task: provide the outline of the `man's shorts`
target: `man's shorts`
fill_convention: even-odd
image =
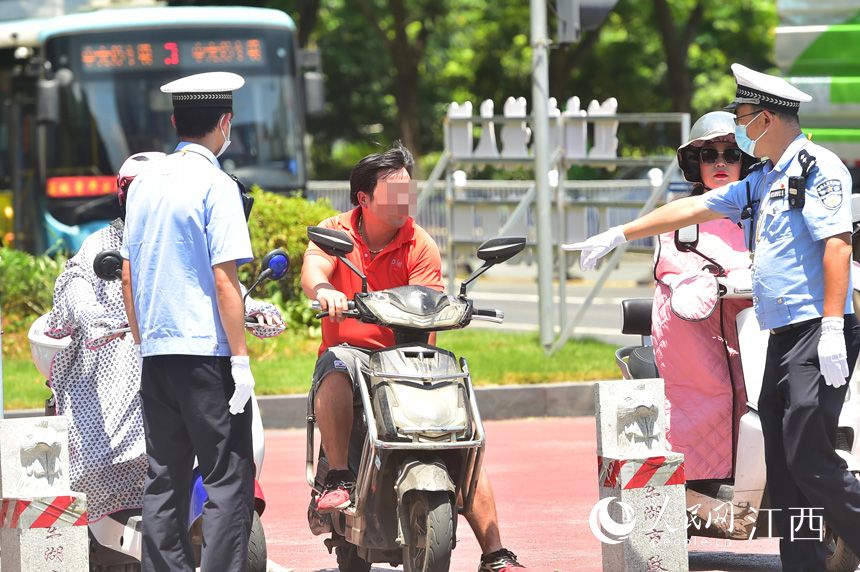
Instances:
[[[356,380],[362,379],[356,369],[356,357],[360,360],[362,367],[369,368],[369,350],[343,344],[330,347],[318,358],[312,378],[312,389],[315,393],[324,378],[329,374],[336,371],[348,374],[352,382],[355,402],[360,402],[360,396]]]

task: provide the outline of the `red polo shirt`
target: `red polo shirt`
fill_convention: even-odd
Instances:
[[[356,229],[360,208],[349,211],[322,221],[319,226],[345,231],[352,239],[356,247],[346,258],[367,276],[368,291],[377,291],[407,285],[422,285],[444,292],[441,273],[441,257],[438,247],[430,235],[410,217],[398,232],[393,241],[371,260],[371,253]],[[322,341],[319,351],[320,356],[328,347],[344,343],[370,349],[384,348],[394,344],[394,336],[390,329],[363,323],[349,318],[340,323],[322,319]],[[321,256],[333,261],[334,269],[329,281],[334,287],[351,299],[355,293],[361,291],[361,279],[337,259],[329,256],[313,243],[310,243],[303,257]]]

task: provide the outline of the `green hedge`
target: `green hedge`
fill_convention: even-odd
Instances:
[[[318,323],[301,288],[300,281],[303,254],[308,244],[306,228],[338,213],[327,200],[309,201],[301,197],[291,197],[265,192],[254,186],[253,193],[255,202],[249,223],[254,261],[240,268],[239,277],[242,283],[250,287],[259,273],[261,260],[269,250],[280,248],[286,251],[290,257],[291,263],[287,277],[278,282],[268,281],[260,285],[251,296],[270,301],[279,307],[288,326],[293,329],[305,331],[318,327]]]
[[[64,266],[66,258],[63,254],[53,258],[46,256],[33,256],[24,252],[2,247],[0,251],[0,295],[2,295],[2,326],[4,331],[9,332],[27,331],[35,318],[49,311],[52,305],[53,284]]]
[[[255,187],[253,191],[255,202],[249,226],[255,260],[240,268],[239,277],[243,284],[250,287],[259,272],[261,259],[270,250],[282,247],[291,257],[291,269],[283,281],[262,283],[252,296],[258,299],[269,300],[280,308],[289,327],[304,332],[319,325],[300,287],[302,256],[307,246],[307,228],[336,213],[328,201],[309,201],[300,197],[290,197],[264,192]],[[36,317],[50,310],[52,303],[53,284],[65,264],[66,256],[36,256],[6,248],[0,248],[0,291],[2,295],[2,327],[7,332],[26,331]]]

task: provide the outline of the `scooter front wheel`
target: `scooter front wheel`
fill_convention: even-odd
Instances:
[[[449,572],[454,536],[454,517],[452,501],[448,493],[443,491],[415,491],[410,495],[409,514],[409,522],[411,537],[410,545],[403,547],[404,572]]]
[[[371,568],[371,564],[362,559],[357,553],[357,548],[353,545],[337,546],[336,551],[339,572],[369,572]]]

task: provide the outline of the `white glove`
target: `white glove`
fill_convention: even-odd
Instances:
[[[235,391],[229,402],[229,409],[231,414],[235,415],[239,413],[243,413],[244,409],[252,394],[255,383],[251,370],[248,356],[231,356],[231,372],[235,386]]]
[[[143,360],[141,348],[141,344],[134,344],[135,355],[136,355],[138,362],[139,367],[139,371],[142,375],[142,368]]]
[[[621,226],[619,225],[604,232],[591,237],[584,242],[567,244],[563,244],[562,248],[567,251],[576,250],[582,250],[580,263],[581,269],[585,271],[593,269],[598,259],[604,256],[612,250],[627,241]]]
[[[840,387],[846,383],[849,372],[847,361],[847,354],[843,330],[845,319],[837,317],[826,317],[822,319],[818,352],[821,372],[827,384],[836,388]]]

